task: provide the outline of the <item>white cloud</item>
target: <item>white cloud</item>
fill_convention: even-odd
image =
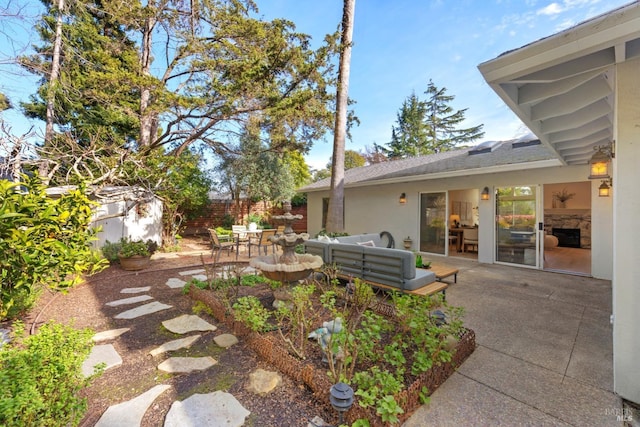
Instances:
[[[539,15],[548,15],[548,16],[560,14],[566,10],[566,8],[559,4],[554,2],[543,8],[538,10],[536,13]]]

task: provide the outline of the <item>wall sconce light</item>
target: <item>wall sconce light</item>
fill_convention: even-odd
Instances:
[[[611,159],[615,157],[613,141],[611,144],[607,145],[593,147],[596,151],[589,161],[590,171],[589,179],[610,179],[609,166]]]
[[[406,204],[407,200],[406,195],[404,192],[400,195],[399,202],[401,204]]]
[[[483,191],[481,193],[481,200],[489,200],[490,198],[490,194],[489,189],[488,187],[484,187]]]
[[[599,197],[608,197],[610,196],[610,192],[612,185],[612,179],[608,179],[610,180],[603,180],[601,184],[598,189],[598,193]]]

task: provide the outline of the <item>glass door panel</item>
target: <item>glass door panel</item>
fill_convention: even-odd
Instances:
[[[440,254],[444,254],[448,240],[446,225],[446,210],[447,204],[445,191],[438,193],[433,193],[421,194],[420,209],[420,238],[419,247],[420,251]]]
[[[536,219],[536,209],[537,203],[535,186],[520,186],[518,187],[501,187],[496,189],[496,261],[514,264],[534,266],[538,266]]]

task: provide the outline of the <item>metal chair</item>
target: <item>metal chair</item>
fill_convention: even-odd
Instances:
[[[268,253],[268,248],[271,247],[272,249],[272,253],[275,253],[275,247],[274,243],[269,240],[269,237],[276,235],[276,230],[270,229],[272,230],[263,230],[259,238],[254,241],[250,240],[248,246],[249,253],[249,257],[251,257],[251,246],[258,246],[258,255],[262,254],[261,253],[261,249],[264,248],[264,254],[267,255]]]
[[[210,237],[212,248],[212,252],[211,257],[214,257],[215,253],[215,263],[217,264],[219,260],[220,254],[223,250],[229,251],[229,253],[233,250],[235,243],[232,241],[221,242],[215,230],[213,229],[208,229]]]

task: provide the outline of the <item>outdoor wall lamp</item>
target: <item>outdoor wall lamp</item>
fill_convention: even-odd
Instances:
[[[484,187],[483,191],[481,193],[481,200],[489,200],[490,198],[490,194],[489,189],[488,187]]]
[[[589,161],[590,171],[589,179],[610,179],[609,167],[611,159],[615,157],[614,148],[614,143],[612,143],[607,145],[594,147],[595,152]]]
[[[608,197],[610,196],[610,192],[612,185],[612,179],[608,179],[610,180],[603,180],[601,184],[598,189],[598,193],[599,197]]]
[[[400,196],[399,201],[400,204],[406,204],[407,200],[406,195],[403,191]]]
[[[344,413],[350,409],[354,402],[354,392],[352,388],[348,385],[340,381],[339,383],[332,385],[330,389],[330,402],[332,406],[339,414],[339,425],[343,425],[343,419]]]

